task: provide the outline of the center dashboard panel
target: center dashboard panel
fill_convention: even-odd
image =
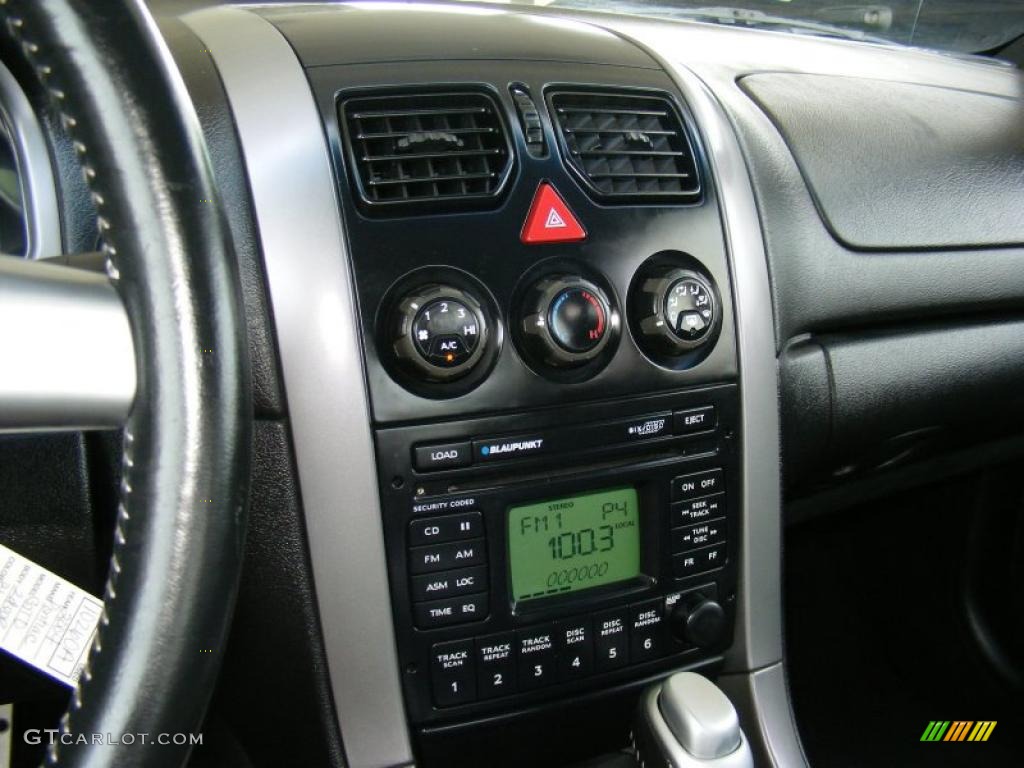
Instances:
[[[734,625],[740,521],[739,401],[733,296],[716,190],[697,125],[671,79],[646,54],[612,34],[580,24],[529,19],[503,24],[504,37],[488,48],[508,55],[484,60],[470,42],[494,35],[486,14],[403,10],[389,47],[371,52],[359,38],[360,10],[306,13],[281,9],[263,13],[286,35],[306,69],[332,153],[354,280],[372,420],[397,654],[408,719],[422,735],[534,711],[580,695],[639,689],[646,681],[677,667],[714,669],[730,644]],[[462,60],[442,61],[427,57],[416,26],[443,24]]]

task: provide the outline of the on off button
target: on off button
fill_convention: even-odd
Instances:
[[[715,469],[678,477],[672,480],[672,501],[680,501],[721,492],[724,488],[723,469]]]

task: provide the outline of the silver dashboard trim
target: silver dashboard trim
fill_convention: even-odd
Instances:
[[[57,196],[49,150],[36,114],[16,79],[7,67],[0,62],[0,113],[8,128],[18,166],[27,230],[27,252],[23,256],[30,259],[53,257],[62,253],[62,244]]]
[[[656,56],[678,85],[691,108],[706,144],[720,201],[733,282],[740,373],[742,497],[743,520],[740,559],[736,641],[726,656],[727,670],[755,670],[782,660],[781,579],[781,491],[779,406],[772,299],[766,257],[753,190],[739,143],[725,112],[709,88],[688,68],[658,53],[658,39],[637,34],[636,42]]]
[[[0,378],[0,432],[30,432],[121,427],[129,414],[136,391],[136,358],[130,324],[122,300],[105,274],[8,256],[0,256],[0,357],[4,370]]]
[[[330,157],[321,122],[305,73],[287,41],[269,22],[244,8],[218,7],[186,15],[182,19],[206,45],[218,69],[235,119],[253,198],[280,354],[331,686],[348,765],[352,768],[371,768],[412,764],[412,754],[403,706],[394,637],[376,469],[353,286]]]

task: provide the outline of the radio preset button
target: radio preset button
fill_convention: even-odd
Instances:
[[[482,538],[463,542],[454,542],[423,547],[410,548],[410,570],[412,574],[419,574],[428,573],[483,564],[486,562],[486,543]]]
[[[481,514],[476,510],[463,513],[438,517],[416,519],[409,523],[409,546],[416,546],[482,537],[484,533]]]
[[[673,556],[674,573],[678,577],[685,577],[722,567],[725,563],[727,558],[727,547],[725,543],[699,549],[686,553]]]
[[[413,452],[414,465],[417,470],[424,471],[466,467],[472,463],[472,453],[470,441],[418,446],[414,447]]]
[[[724,542],[726,535],[726,521],[722,518],[705,522],[699,523],[682,528],[678,528],[672,531],[672,552],[686,552],[698,548]]]
[[[561,622],[556,628],[555,635],[560,680],[570,680],[587,676],[592,673],[594,660],[594,642],[593,629],[589,618]]]
[[[517,632],[516,636],[518,680],[520,689],[529,689],[542,687],[554,683],[556,658],[553,636],[553,630],[550,626]]]
[[[711,405],[674,412],[674,430],[677,435],[682,435],[713,430],[717,422],[715,406]]]
[[[416,624],[420,629],[430,629],[457,624],[481,621],[487,617],[489,611],[488,606],[488,597],[485,593],[437,601],[419,603],[414,605]]]
[[[673,506],[671,513],[671,524],[673,528],[691,524],[719,517],[725,515],[725,493],[719,493],[708,497],[695,499]]]
[[[705,471],[686,475],[674,478],[672,482],[672,500],[679,501],[709,495],[723,491],[724,487],[723,469],[713,469]]]
[[[626,665],[629,661],[628,654],[629,649],[628,634],[628,612],[626,608],[596,614],[594,618],[595,648],[595,666],[598,671],[605,671],[619,668]]]
[[[486,566],[470,568],[412,577],[412,584],[413,602],[419,602],[437,600],[448,597],[485,592],[488,587],[488,575]]]
[[[476,701],[476,677],[473,653],[474,649],[472,640],[433,644],[431,651],[431,675],[435,702],[439,708],[469,703]]]
[[[476,654],[479,698],[483,699],[504,696],[515,691],[515,672],[516,668],[515,657],[516,643],[514,633],[509,632],[489,636],[476,638]]]
[[[630,658],[633,663],[643,662],[666,655],[668,644],[667,622],[664,612],[662,599],[654,599],[630,607]]]

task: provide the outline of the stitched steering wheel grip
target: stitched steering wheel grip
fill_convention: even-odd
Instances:
[[[250,465],[252,406],[240,287],[236,261],[196,115],[153,20],[139,0],[0,0],[0,25],[49,93],[78,152],[97,209],[109,274],[125,304],[132,328],[138,369],[137,395],[124,432],[123,479],[103,614],[90,656],[59,727],[62,733],[45,758],[50,765],[114,768],[181,766],[188,758],[190,743],[158,744],[160,734],[191,734],[200,727],[216,678],[233,609],[241,566]],[[117,744],[119,735],[136,734],[133,744]]]

